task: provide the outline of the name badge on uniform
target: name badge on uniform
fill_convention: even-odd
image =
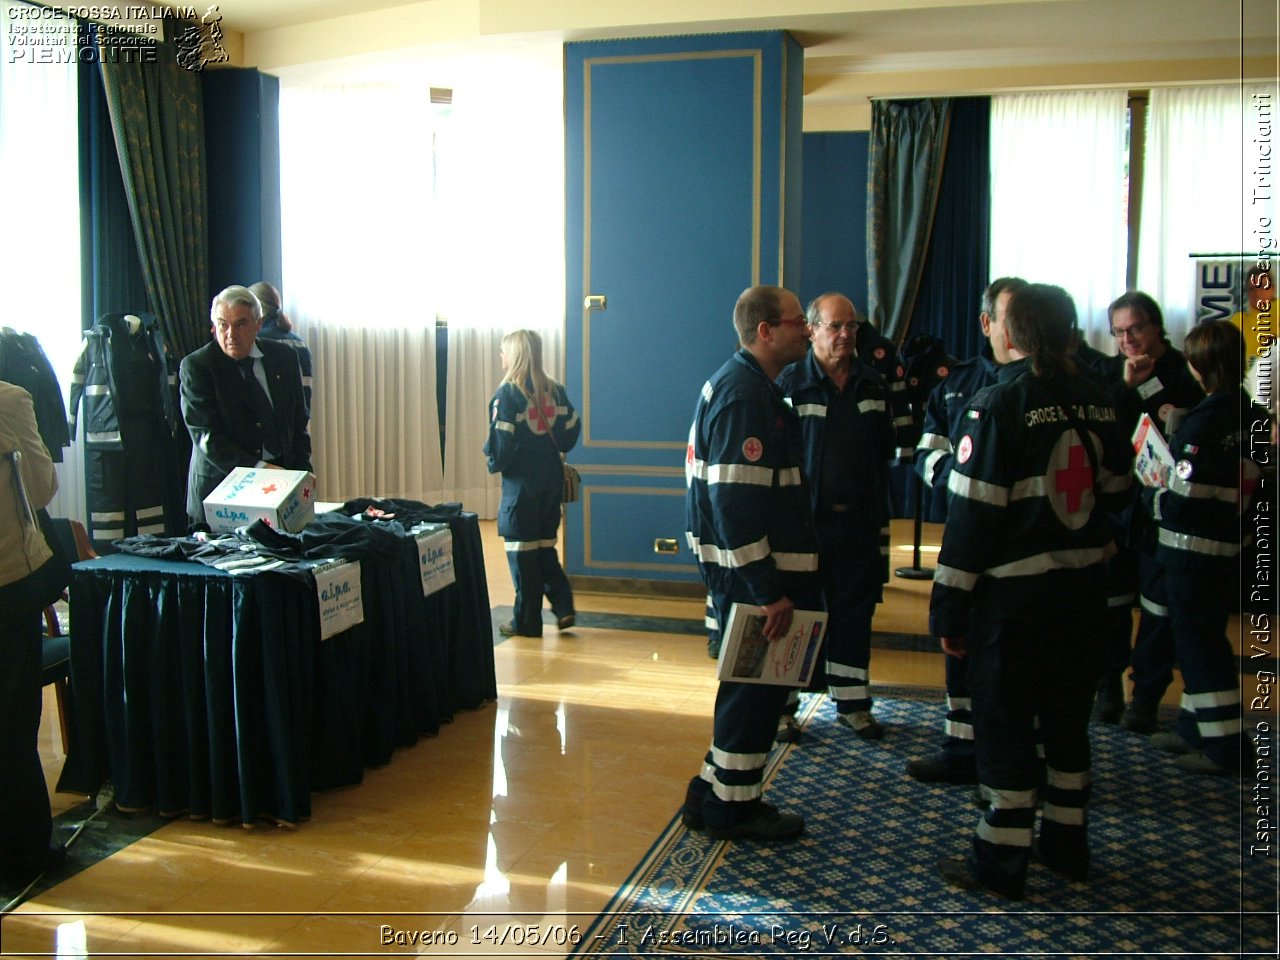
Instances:
[[[1138,386],[1137,391],[1140,397],[1145,400],[1164,389],[1163,385],[1158,376],[1153,376]]]

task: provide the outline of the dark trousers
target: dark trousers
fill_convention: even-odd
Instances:
[[[1170,614],[1178,664],[1183,678],[1184,690],[1177,729],[1184,740],[1200,749],[1219,766],[1233,770],[1240,765],[1243,742],[1240,682],[1238,660],[1226,635],[1229,615],[1239,594],[1235,571],[1226,568],[1220,576],[1206,571],[1190,572],[1168,569],[1166,573]]]
[[[1141,614],[1131,659],[1134,703],[1155,710],[1172,681],[1175,652],[1173,630],[1169,615],[1168,588],[1164,566],[1153,557],[1143,554],[1139,562],[1139,583]]]
[[[41,671],[41,640],[39,612],[30,601],[16,599],[17,587],[0,588],[0,663],[0,748],[0,844],[0,872],[6,877],[26,878],[37,873],[49,849],[52,827],[50,804],[38,748],[38,741],[42,702]]]
[[[574,613],[574,601],[571,586],[560,564],[557,552],[561,505],[559,486],[537,489],[527,485],[520,486],[504,477],[503,496],[499,511],[498,533],[503,537],[515,592],[514,622],[517,633],[527,636],[540,636],[542,632],[542,602],[545,594],[557,618]]]
[[[972,765],[975,761],[975,743],[970,686],[968,677],[970,657],[944,656],[947,706],[943,752],[949,760],[957,764]]]
[[[166,510],[166,472],[163,459],[168,449],[168,442],[158,435],[151,443],[139,443],[128,450],[86,450],[86,493],[89,512],[89,533],[100,549],[105,549],[113,540],[144,534],[164,536],[168,533]]]
[[[1138,554],[1130,548],[1122,547],[1107,563],[1107,609],[1102,630],[1105,648],[1104,677],[1121,678],[1129,665],[1133,640],[1133,607],[1138,595]]]
[[[854,514],[839,514],[818,523],[819,567],[828,619],[824,644],[826,680],[830,694],[841,714],[870,710],[872,703],[869,691],[869,668],[872,622],[876,606],[882,598],[882,563],[877,530],[865,531],[850,521],[837,519]]]
[[[715,826],[727,826],[749,818],[757,808],[762,796],[764,769],[790,688],[776,685],[721,682],[716,695],[712,744],[704,759],[702,769],[689,783],[685,803],[686,812],[701,813],[706,823]],[[716,593],[712,598],[718,622],[726,625],[733,600]]]
[[[546,596],[557,618],[574,613],[574,601],[571,586],[561,566],[553,539],[552,546],[532,545],[525,542],[507,542],[507,556],[515,589],[515,624],[518,634],[537,637],[542,631],[542,598]]]
[[[1060,610],[1016,617],[1002,616],[998,602],[976,607],[971,623],[969,680],[972,692],[977,764],[982,791],[991,803],[979,822],[969,858],[970,868],[982,884],[1010,896],[1021,897],[1024,887],[1043,775],[1043,814],[1040,827],[1040,850],[1046,862],[1071,875],[1083,876],[1088,870],[1087,817],[1091,759],[1088,725],[1094,691],[1101,672],[1103,654],[1097,630],[1102,618],[1101,605],[1066,615]],[[1037,754],[1037,742],[1043,744],[1043,766]]]

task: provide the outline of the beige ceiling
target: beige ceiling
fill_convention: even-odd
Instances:
[[[1130,85],[1136,83],[1275,78],[1277,0],[217,0],[225,29],[243,35],[247,63],[269,69],[303,63],[310,49],[319,51],[314,59],[332,59],[333,51],[312,40],[339,33],[360,53],[385,52],[428,44],[433,25],[445,21],[458,32],[449,40],[551,35],[564,40],[768,29],[789,29],[805,49],[805,109],[867,101],[867,97],[965,92],[978,93],[1042,86]]]

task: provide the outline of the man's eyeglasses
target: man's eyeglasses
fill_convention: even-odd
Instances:
[[[1135,338],[1140,335],[1145,330],[1148,325],[1148,321],[1138,321],[1125,328],[1112,328],[1110,332],[1113,337],[1120,340],[1128,338]]]

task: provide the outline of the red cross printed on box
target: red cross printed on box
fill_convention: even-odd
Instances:
[[[1084,492],[1092,489],[1094,480],[1092,468],[1087,459],[1085,448],[1078,443],[1069,447],[1067,468],[1054,471],[1054,492],[1065,496],[1067,513],[1074,514],[1080,512]]]
[[[278,489],[278,485],[274,482],[270,482],[272,483],[267,484],[262,487],[262,493],[267,494],[273,493]]]

